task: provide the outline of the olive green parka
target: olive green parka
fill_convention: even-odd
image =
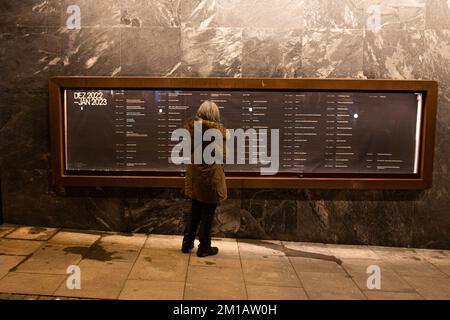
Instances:
[[[202,119],[197,117],[195,117],[188,121],[185,127],[191,134],[191,154],[192,164],[187,165],[185,180],[185,195],[190,198],[205,203],[212,204],[216,204],[227,199],[227,191],[226,180],[223,165],[216,163],[209,165],[204,163],[200,164],[193,164],[194,142],[194,125],[195,121],[202,121],[202,134],[209,129],[217,129],[222,133],[223,141],[223,159],[226,160],[226,142],[227,132],[225,127],[219,123]],[[202,153],[205,147],[204,145],[203,145]]]

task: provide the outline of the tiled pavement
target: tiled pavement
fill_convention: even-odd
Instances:
[[[71,298],[104,299],[218,299],[231,300],[235,299],[266,300],[291,299],[295,300],[312,299],[450,299],[450,251],[358,246],[348,246],[270,241],[215,239],[213,243],[221,249],[217,257],[199,259],[195,254],[185,255],[180,252],[181,237],[175,236],[106,233],[1,225],[0,230],[0,299],[67,299]],[[69,290],[66,284],[66,271],[69,265],[79,265],[81,272],[81,290]],[[381,290],[368,290],[367,285],[367,266],[376,265],[381,268]]]

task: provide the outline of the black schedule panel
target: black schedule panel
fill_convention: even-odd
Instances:
[[[135,172],[181,172],[185,167],[173,165],[170,160],[171,150],[177,142],[171,142],[171,135],[174,130],[182,128],[186,120],[193,116],[199,105],[205,100],[211,100],[219,104],[223,124],[230,129],[279,129],[279,172],[298,174],[379,174],[412,175],[418,173],[418,167],[421,118],[421,94],[408,93],[308,91],[253,91],[231,90],[227,91],[173,90],[76,90],[64,90],[66,169],[72,171]],[[233,164],[225,166],[228,172],[260,172],[260,165],[251,165],[247,163],[241,165]]]

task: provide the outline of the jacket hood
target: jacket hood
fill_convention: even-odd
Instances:
[[[192,118],[186,123],[185,128],[190,131],[189,132],[193,133],[194,129],[194,123],[197,121],[201,121],[203,126],[204,126],[208,129],[216,129],[220,131],[225,138],[226,136],[226,128],[220,123],[214,121],[206,120],[203,119],[197,116],[196,116]]]

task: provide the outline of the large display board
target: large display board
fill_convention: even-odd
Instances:
[[[279,169],[274,176],[260,176],[262,164],[250,164],[248,158],[241,164],[225,164],[230,187],[244,187],[381,188],[418,189],[427,187],[431,184],[432,149],[436,111],[435,101],[437,86],[435,82],[421,81],[241,79],[163,79],[141,78],[69,78],[53,78],[50,83],[52,100],[52,124],[58,134],[52,134],[61,143],[54,150],[53,157],[58,158],[56,180],[65,185],[181,187],[184,167],[171,162],[171,151],[177,142],[171,140],[172,131],[181,128],[194,115],[199,105],[207,99],[219,104],[223,124],[228,128],[259,131],[277,129],[279,133]],[[247,145],[246,156],[251,151]]]

